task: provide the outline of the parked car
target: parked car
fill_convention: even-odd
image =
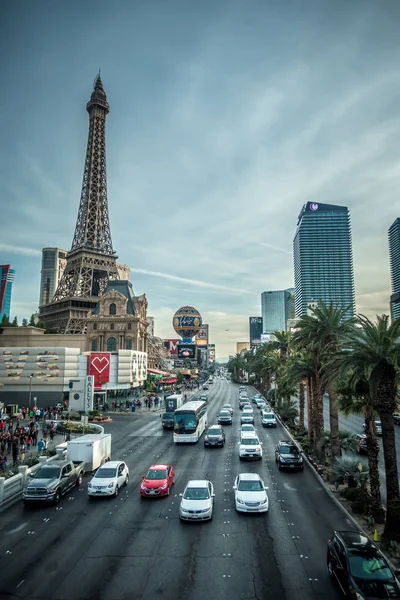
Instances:
[[[263,427],[277,427],[277,422],[275,414],[272,412],[267,412],[263,411],[262,414],[262,423]]]
[[[232,415],[230,411],[228,410],[221,410],[218,415],[217,419],[219,424],[224,425],[232,425]]]
[[[28,483],[23,492],[23,500],[25,504],[33,502],[48,502],[58,504],[62,496],[73,487],[82,485],[84,470],[84,462],[75,463],[68,460],[58,460],[42,465],[38,471],[29,477]]]
[[[125,462],[121,461],[109,461],[100,467],[96,472],[94,476],[88,485],[88,493],[89,499],[93,499],[94,497],[109,496],[118,496],[119,490],[123,485],[127,485],[129,481],[129,469]]]
[[[377,420],[375,420],[375,422],[376,432],[378,436],[382,436],[382,428],[381,421]],[[366,429],[366,424],[364,421],[363,426],[363,430],[365,433]]]
[[[214,425],[209,427],[205,435],[204,442],[204,447],[223,447],[225,443],[225,433],[223,429],[220,425]]]
[[[280,440],[276,445],[275,454],[275,459],[279,470],[286,469],[294,470],[295,468],[302,470],[304,469],[303,459],[299,450],[297,446],[291,441],[284,440]]]
[[[260,476],[256,473],[242,473],[237,476],[233,487],[235,494],[235,507],[238,512],[255,512],[253,513],[267,512],[269,504],[268,501],[267,488]]]
[[[400,571],[394,571],[378,548],[368,537],[357,531],[335,531],[328,542],[327,551],[327,566],[330,577],[338,585],[344,597],[362,600],[372,600],[380,598],[387,598],[400,599],[400,586],[398,578]]]
[[[248,459],[255,459],[262,460],[262,443],[254,432],[243,432],[238,443],[239,447],[239,460]]]
[[[213,515],[213,506],[215,494],[213,484],[208,480],[192,480],[187,483],[185,490],[180,496],[182,497],[179,509],[179,516],[181,520],[211,520]]]
[[[357,443],[357,452],[360,454],[364,453],[367,454],[367,438],[366,434],[356,434],[352,437],[354,437]],[[379,445],[377,441],[377,447],[379,451]]]
[[[167,496],[170,494],[170,490],[175,481],[175,473],[173,465],[163,464],[157,464],[151,466],[148,471],[147,474],[142,476],[142,480],[140,488],[140,497],[156,497]]]

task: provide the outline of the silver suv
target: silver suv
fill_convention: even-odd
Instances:
[[[242,433],[239,444],[239,456],[240,460],[245,459],[262,459],[262,443],[259,439],[258,436],[251,432]]]

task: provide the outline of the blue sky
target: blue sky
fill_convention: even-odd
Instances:
[[[0,263],[10,263],[16,269],[12,313],[21,319],[37,309],[40,273],[40,249],[45,246],[70,247],[77,214],[89,122],[85,107],[99,66],[111,109],[107,122],[108,195],[113,244],[121,262],[130,265],[135,293],[147,293],[150,314],[156,317],[156,335],[173,338],[171,316],[181,305],[192,304],[203,314],[220,357],[235,351],[234,342],[248,339],[248,317],[260,314],[260,292],[293,286],[292,242],[299,212],[306,200],[347,205],[351,210],[357,310],[370,316],[387,311],[390,287],[387,229],[400,213],[399,190],[400,88],[399,1],[366,0],[219,0],[196,2],[184,0],[55,2],[51,0],[5,1],[0,26],[1,107],[0,112]]]

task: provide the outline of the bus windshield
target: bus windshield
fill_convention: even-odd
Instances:
[[[180,413],[175,415],[175,421],[174,430],[178,433],[192,433],[196,431],[197,425],[197,421],[195,413]]]

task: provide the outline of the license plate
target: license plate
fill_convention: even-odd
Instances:
[[[296,466],[292,464],[291,463],[290,468],[294,468]]]
[[[150,495],[155,495],[155,491],[150,491]]]
[[[194,519],[198,519],[199,518],[198,515],[192,515],[193,520]]]
[[[249,454],[246,456],[250,457],[254,457],[254,454]]]

